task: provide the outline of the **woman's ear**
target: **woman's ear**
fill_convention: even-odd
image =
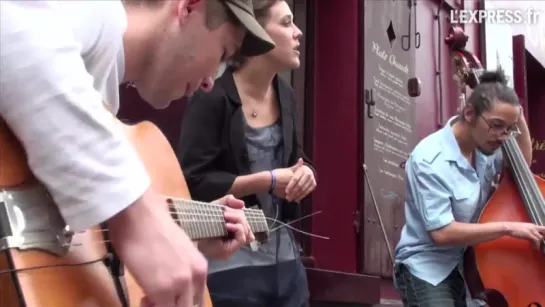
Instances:
[[[473,92],[473,89],[469,86],[466,85],[465,88],[466,99],[470,97]]]
[[[475,122],[477,115],[475,110],[473,106],[471,105],[466,105],[463,109],[461,115],[464,119],[466,122],[471,123]]]

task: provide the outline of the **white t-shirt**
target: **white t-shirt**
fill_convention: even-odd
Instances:
[[[118,87],[123,78],[124,70],[123,35],[127,25],[126,13],[121,1],[39,1],[1,0],[0,8],[0,117],[4,119],[22,143],[27,153],[29,165],[36,177],[48,188],[67,223],[76,232],[105,221],[127,207],[142,195],[151,183],[148,174],[133,148],[119,128],[115,125],[110,111],[117,112],[119,108],[119,98]],[[103,105],[108,104],[109,112]]]

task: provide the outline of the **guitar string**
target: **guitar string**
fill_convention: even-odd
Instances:
[[[311,217],[318,214],[322,213],[321,210],[302,217],[298,219],[285,223],[281,221],[275,220],[272,218],[265,217],[265,219],[277,222],[282,225],[271,229],[270,228],[269,233],[277,232],[280,228],[286,227],[291,229],[299,233],[313,237],[321,239],[329,239],[331,238],[303,231],[290,225],[291,224],[298,222]],[[108,232],[108,229],[91,229],[89,230],[77,232],[80,234],[91,233],[101,233]],[[205,222],[220,222],[224,223],[225,221],[222,216],[216,216],[222,220],[211,221],[209,220],[184,220],[186,221],[202,223]],[[27,242],[27,244],[35,244],[47,242],[52,243],[56,240],[43,240],[39,241],[37,240]],[[110,240],[93,240],[92,244],[102,244],[100,243],[110,242]],[[80,247],[84,245],[80,243],[72,243],[70,247]],[[183,220],[182,218],[178,220]]]
[[[280,224],[279,226],[269,229],[269,233],[273,233],[284,227],[291,229],[296,232],[312,237],[318,238],[327,240],[331,238],[303,231],[290,225],[297,222],[298,222],[311,217],[318,214],[323,213],[320,211],[312,213],[291,221],[287,223],[281,221],[274,218],[264,217],[264,219],[274,222],[272,224],[276,223]],[[216,216],[212,216],[219,219],[211,221],[209,220],[194,220],[190,219],[186,220],[182,219],[174,219],[175,221],[194,222],[203,223],[201,222],[220,223],[225,223],[225,219],[221,214]],[[247,218],[249,223],[256,220],[251,220]],[[187,213],[185,214],[195,215],[191,213]]]
[[[206,214],[210,208],[218,209],[223,213],[223,206],[215,202],[210,202],[210,203],[192,200],[162,196],[166,199],[167,203],[172,203],[174,206],[174,211],[171,210],[171,213],[179,214],[179,211],[184,211],[189,210],[190,214],[194,214],[194,211],[204,211],[206,216]],[[281,225],[271,229],[269,232],[274,232],[279,229],[285,227],[289,228],[299,233],[307,235],[312,237],[326,239],[330,238],[318,235],[317,235],[297,229],[288,224],[284,223],[278,219],[278,215],[279,211],[277,206],[276,214],[274,219],[268,218],[266,219],[273,221],[272,226],[273,226],[277,223]],[[264,216],[261,210],[257,209],[248,208],[244,208],[245,214],[252,212],[258,214],[256,215]],[[290,222],[293,223],[320,213],[320,212],[313,213],[296,220]],[[190,206],[195,206],[197,205],[205,207],[210,207],[206,209],[194,208],[190,208]],[[223,214],[218,216],[223,220]]]
[[[185,208],[181,210],[170,210],[170,212],[177,217],[173,218],[174,222],[190,223],[197,223],[201,225],[206,223],[221,227],[226,222],[223,214],[223,210],[216,212],[218,214],[211,214],[206,212],[198,213],[199,209]],[[264,216],[261,210],[257,209],[245,208],[245,216],[249,224],[262,223],[268,220],[281,225],[267,230],[269,233],[273,233],[284,227],[289,228],[296,232],[309,236],[322,239],[328,239],[330,238],[301,230],[290,225],[303,220],[323,212],[319,211],[304,216],[286,223],[276,219]],[[54,240],[32,240],[25,243],[29,245],[47,242],[53,243],[57,241]],[[77,232],[80,233],[107,232],[109,229],[90,229],[88,230]],[[205,235],[212,230],[218,230],[217,229],[206,229],[197,231],[201,232]],[[101,241],[97,240],[96,243],[108,242],[110,241]],[[195,217],[207,217],[204,219],[196,219]],[[187,231],[191,231],[195,229],[184,229]],[[184,218],[188,216],[191,218]]]
[[[317,211],[286,223],[273,218],[259,216],[259,219],[255,220],[247,219],[249,223],[254,222],[266,220],[276,223],[281,225],[270,229],[269,228],[268,234],[273,233],[284,227],[291,229],[296,232],[312,237],[327,240],[331,238],[319,235],[304,231],[290,225],[295,223],[306,219],[316,215],[322,213],[321,211]],[[219,223],[224,224],[225,222],[223,215],[215,215],[211,217],[218,218],[216,220],[204,219],[203,220],[197,219],[185,219],[175,218],[174,221],[182,221],[185,223],[197,223],[201,225],[204,223],[208,223],[218,225]],[[97,232],[101,233],[108,232],[108,229],[99,229],[93,230],[83,231],[79,233],[93,232]],[[193,213],[187,213],[188,215],[193,216],[198,215]],[[202,230],[203,234],[206,234],[206,230]],[[212,215],[207,214],[204,216],[210,217]],[[97,243],[105,242],[97,240]]]
[[[0,270],[0,276],[6,274],[18,273],[43,269],[49,269],[63,267],[73,267],[89,265],[96,263],[102,262],[106,260],[107,256],[103,256],[103,257],[84,262],[76,263],[64,263],[52,265],[46,265],[22,268],[4,270]],[[276,221],[282,225],[270,230],[269,233],[274,232],[283,227],[287,227],[293,230],[302,234],[317,238],[324,239],[330,239],[327,237],[321,236],[303,231],[291,226],[290,224],[298,222],[318,214],[322,211],[318,211],[302,217],[298,219],[285,223],[280,221]],[[79,233],[98,233],[108,231],[108,229],[102,230],[96,230],[90,229],[90,230],[78,232]],[[101,244],[106,242],[110,242],[110,240],[93,240],[92,244]],[[77,243],[72,243],[70,247],[83,247],[85,244]],[[29,244],[36,243],[40,243],[47,242],[49,241],[43,241],[29,242]],[[275,220],[275,219],[264,217],[267,219]],[[257,211],[261,210],[253,209]],[[54,242],[52,239],[50,242]]]
[[[211,208],[218,209],[222,211],[225,206],[220,204],[216,201],[208,202],[204,202],[191,199],[178,198],[168,197],[170,196],[160,195],[165,198],[166,202],[173,205],[175,210],[183,210],[187,209],[191,210],[191,207],[195,207],[199,206],[204,207],[209,207],[203,210],[207,210]],[[262,215],[264,215],[260,209],[248,208],[242,208],[246,212],[253,212]],[[276,204],[275,216],[271,227],[275,225],[278,220],[279,208],[278,204]],[[195,210],[202,210],[200,208]]]
[[[273,233],[284,227],[292,229],[293,231],[313,237],[323,239],[330,239],[327,237],[307,232],[291,226],[291,224],[307,219],[323,212],[319,211],[304,216],[295,220],[293,220],[287,223],[271,218],[264,216],[261,212],[261,210],[251,209],[255,211],[246,212],[245,215],[249,224],[253,222],[260,222],[264,223],[265,220],[269,220],[282,225],[269,229],[267,233]],[[206,223],[212,224],[213,223],[217,225],[219,223],[224,224],[225,222],[224,216],[219,214],[216,215],[212,214],[200,214],[191,212],[187,212],[171,211],[171,213],[175,213],[178,217],[172,219],[177,222],[181,221],[185,223],[197,223],[201,224]],[[90,229],[88,230],[80,231],[79,234],[90,233],[101,233],[108,232],[108,229]],[[30,241],[26,241],[26,244],[30,245],[42,243],[46,242],[51,243],[58,242],[55,240],[32,240]],[[206,216],[208,219],[200,219],[188,218],[190,219],[179,218],[179,216]],[[94,242],[98,243],[109,242],[108,240],[97,240]],[[77,246],[78,242],[70,245],[73,246]],[[216,218],[218,219],[210,219],[210,217]],[[206,230],[201,231],[205,234]],[[83,244],[79,244],[80,247]]]

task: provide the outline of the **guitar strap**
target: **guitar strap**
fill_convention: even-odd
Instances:
[[[109,233],[108,228],[106,223],[102,223],[100,226],[102,230],[104,240],[107,254],[104,260],[105,265],[108,269],[113,279],[117,294],[120,301],[123,307],[130,307],[129,302],[129,297],[125,278],[124,273],[124,266],[121,262],[114,249],[109,239]],[[115,115],[112,111],[110,107],[107,103],[103,102],[103,106],[112,116],[117,124],[117,119]]]
[[[106,223],[102,223],[101,226],[107,254],[104,260],[104,264],[108,269],[113,279],[117,294],[120,301],[123,307],[130,307],[129,302],[129,298],[128,294],[127,287],[124,275],[124,267],[116,253],[109,239],[108,229]]]

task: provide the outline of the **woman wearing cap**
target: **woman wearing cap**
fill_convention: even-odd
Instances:
[[[292,89],[278,75],[281,71],[295,69],[300,65],[298,49],[302,32],[293,22],[293,16],[287,3],[282,0],[253,0],[255,16],[277,47],[263,55],[249,58],[237,57],[231,62],[211,92],[198,91],[188,104],[183,122],[178,154],[192,197],[197,200],[212,201],[221,195],[232,194],[244,200],[247,206],[258,205],[270,219],[269,228],[280,226],[273,219],[288,221],[293,218],[299,204],[316,186],[315,171],[297,141],[296,104]],[[245,246],[232,257],[224,261],[209,260],[209,271],[208,284],[215,307],[296,307],[307,306],[308,294],[306,275],[293,234],[288,228],[283,227],[269,235],[269,240],[255,251]]]

